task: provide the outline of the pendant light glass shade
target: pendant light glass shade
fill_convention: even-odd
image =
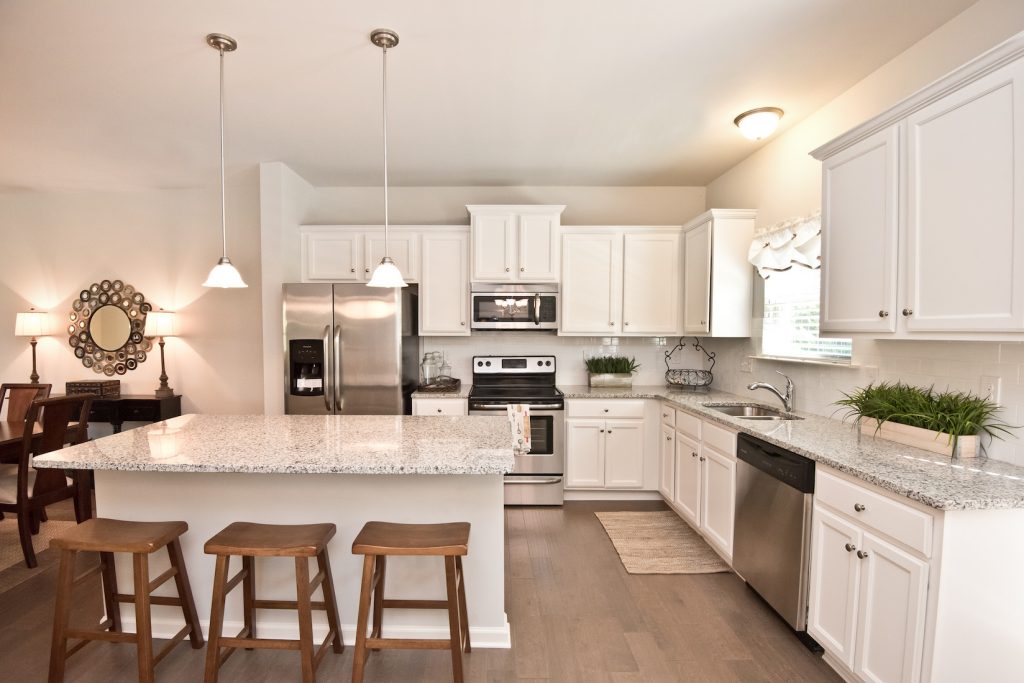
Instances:
[[[382,84],[383,151],[384,163],[384,222],[385,254],[376,268],[367,286],[385,288],[398,288],[408,286],[389,254],[388,247],[389,218],[388,211],[388,153],[387,130],[388,113],[387,104],[387,68],[386,64],[387,50],[398,44],[398,34],[388,29],[377,29],[371,33],[370,40],[376,46],[382,48],[382,71],[383,75]]]
[[[206,287],[229,288],[247,288],[246,284],[237,270],[231,263],[227,255],[226,222],[225,146],[224,139],[224,52],[237,50],[237,42],[228,36],[222,34],[212,33],[206,36],[207,44],[219,51],[220,83],[220,179],[221,201],[222,245],[222,256],[211,271],[202,286]]]

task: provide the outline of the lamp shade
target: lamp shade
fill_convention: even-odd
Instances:
[[[784,113],[781,109],[774,107],[764,107],[745,112],[736,117],[734,122],[744,136],[752,140],[760,140],[771,134],[776,128]]]
[[[31,309],[27,312],[20,312],[16,313],[15,334],[17,336],[32,337],[45,336],[49,334],[49,317],[47,313]]]
[[[407,287],[407,285],[398,268],[390,258],[385,256],[374,271],[370,281],[366,285],[370,287],[395,288]]]
[[[175,335],[175,314],[172,312],[162,311],[151,311],[146,315],[145,326],[145,335],[153,337],[166,337]]]
[[[206,287],[225,288],[243,288],[247,287],[240,274],[227,257],[222,257],[210,272],[207,279],[202,286]]]

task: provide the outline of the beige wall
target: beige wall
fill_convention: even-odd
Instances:
[[[184,396],[185,412],[226,413],[262,413],[262,385],[258,192],[250,180],[248,186],[229,189],[229,254],[251,287],[244,290],[207,290],[200,286],[220,253],[219,198],[217,191],[175,190],[136,192],[24,192],[0,194],[0,380],[28,381],[30,358],[28,339],[13,337],[15,313],[31,306],[50,311],[56,335],[39,340],[38,364],[41,381],[54,384],[54,393],[63,393],[64,381],[101,378],[81,365],[68,346],[65,329],[72,299],[92,282],[117,278],[138,288],[155,306],[178,312],[179,337],[167,340],[167,366],[171,386]],[[123,393],[149,394],[158,386],[159,352],[155,349],[139,368],[121,377]]]

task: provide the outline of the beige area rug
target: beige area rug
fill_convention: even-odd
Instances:
[[[0,523],[0,593],[9,589],[32,577],[55,561],[59,554],[48,550],[51,539],[65,532],[75,525],[74,521],[51,520],[41,524],[40,533],[33,537],[33,545],[37,556],[38,566],[29,570],[25,565],[18,534],[17,520],[13,514],[8,514]]]
[[[731,571],[729,567],[696,532],[672,511],[645,511],[641,512],[595,512],[607,533],[627,572],[631,574],[699,574]]]

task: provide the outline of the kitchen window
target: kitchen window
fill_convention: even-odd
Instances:
[[[764,305],[763,332],[761,353],[766,356],[821,360],[836,362],[849,362],[852,352],[852,340],[848,338],[819,338],[820,279],[821,270],[794,265],[789,270],[771,273],[764,281]]]

